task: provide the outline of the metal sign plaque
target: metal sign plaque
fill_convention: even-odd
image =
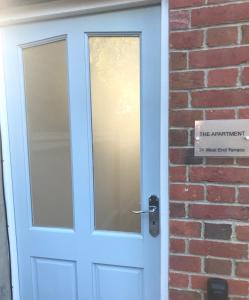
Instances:
[[[249,156],[249,119],[240,119],[238,120],[219,120],[197,121],[195,123],[195,156],[217,156],[244,157]]]

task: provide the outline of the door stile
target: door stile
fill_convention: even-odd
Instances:
[[[142,47],[141,65],[143,69],[141,81],[141,89],[142,93],[141,97],[142,117],[142,149],[143,173],[142,185],[143,189],[142,198],[142,202],[146,211],[148,208],[149,196],[154,195],[159,196],[160,192],[159,178],[160,162],[159,163],[160,154],[159,149],[153,145],[160,145],[160,139],[159,135],[155,136],[154,132],[160,132],[160,119],[154,119],[160,115],[160,107],[159,103],[160,99],[160,64],[154,64],[160,56],[160,47],[154,48],[152,53],[149,45],[160,45],[160,34],[154,34],[160,32],[160,19],[154,20],[143,34],[141,39],[142,43]],[[155,274],[160,268],[160,260],[157,258],[160,257],[160,235],[156,237],[153,237],[148,233],[149,229],[149,218],[145,216],[141,216],[144,220],[144,243],[148,246],[144,248],[144,256],[153,260],[153,264],[149,263],[149,259],[145,260],[144,268],[151,271],[145,274],[145,282],[149,282],[149,276],[153,273]],[[160,284],[159,282],[152,287],[148,286],[148,285],[144,287],[145,299],[160,299]],[[150,83],[152,79],[155,80],[155,84],[152,89]]]
[[[76,234],[79,241],[84,241],[83,245],[79,245],[79,250],[78,257],[80,257],[77,268],[78,278],[82,278],[82,285],[79,281],[78,288],[80,297],[84,300],[92,299],[92,290],[86,287],[92,287],[92,277],[88,275],[92,273],[92,267],[88,260],[91,228],[89,225],[91,221],[91,208],[89,205],[89,199],[91,196],[91,169],[90,156],[89,117],[87,98],[87,89],[88,91],[86,76],[86,63],[84,58],[84,54],[86,51],[86,46],[83,37],[80,24],[77,24],[78,30],[69,35],[69,50],[71,50],[71,54],[69,60],[69,64],[71,67],[71,75],[70,85],[72,93],[71,111],[72,121],[72,138],[74,141],[74,149],[73,151],[75,159],[75,180],[74,184],[77,195],[74,203],[75,203]]]

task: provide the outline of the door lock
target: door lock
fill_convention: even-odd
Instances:
[[[149,197],[149,210],[131,210],[130,212],[134,213],[135,214],[149,214],[149,230],[150,234],[154,237],[158,236],[160,232],[160,212],[159,199],[157,196],[153,195]]]
[[[153,207],[156,208],[155,211],[150,213],[149,216],[149,230],[150,234],[154,237],[156,237],[159,235],[160,231],[160,210],[159,199],[157,196],[153,195],[149,197],[149,208]]]

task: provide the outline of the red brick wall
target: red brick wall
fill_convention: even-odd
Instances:
[[[171,32],[170,30],[171,66],[170,81],[171,87],[170,118],[170,206],[171,220],[170,224],[171,238],[170,273],[170,300],[205,300],[206,282],[208,277],[220,277],[229,280],[230,300],[249,299],[249,260],[248,253],[249,231],[249,158],[199,158],[193,156],[193,135],[194,121],[204,119],[222,119],[249,118],[249,0],[170,0],[170,14]]]

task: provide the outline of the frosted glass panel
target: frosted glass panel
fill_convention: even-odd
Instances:
[[[66,41],[63,40],[23,49],[24,74],[25,86],[29,155],[33,226],[58,227],[73,228],[71,174],[69,119],[68,115],[67,52]]]
[[[140,216],[132,214],[129,210],[140,209],[140,41],[139,37],[89,37],[90,57],[92,112],[93,148],[95,214],[95,228],[101,230],[112,230],[117,231],[140,232]]]

